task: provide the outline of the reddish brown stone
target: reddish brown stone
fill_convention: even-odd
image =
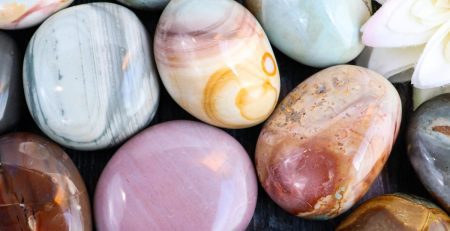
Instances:
[[[450,219],[446,213],[434,205],[420,198],[410,196],[402,194],[395,194],[376,197],[366,202],[358,208],[339,225],[336,231],[383,231],[388,230],[403,231],[426,230],[431,231],[446,230],[450,230]]]
[[[87,231],[91,230],[91,217],[88,197],[83,180],[72,162],[62,149],[46,140],[34,135],[25,133],[16,133],[0,138],[0,230],[44,231],[52,230],[65,231],[74,230]]]
[[[290,213],[307,218],[325,219],[334,217],[344,212],[365,194],[387,160],[397,135],[401,117],[401,103],[397,92],[393,86],[381,76],[364,68],[352,66],[337,66],[322,71],[303,82],[287,96],[275,111],[264,127],[260,135],[256,149],[256,162],[259,178],[263,186],[273,200]]]

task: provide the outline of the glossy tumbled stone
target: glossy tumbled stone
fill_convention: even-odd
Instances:
[[[288,94],[264,126],[258,140],[256,150],[256,163],[259,178],[265,190],[274,201],[288,212],[301,217],[317,219],[326,219],[334,217],[346,211],[360,198],[366,193],[388,158],[397,135],[401,119],[401,102],[396,89],[383,77],[367,69],[354,66],[336,66],[324,70],[307,79]]]
[[[345,63],[350,61],[359,55],[364,47],[361,41],[361,35],[360,31],[361,27],[370,16],[371,12],[371,1],[363,0],[349,0],[343,1],[331,0],[299,0],[281,1],[259,0],[246,0],[246,5],[258,19],[261,24],[264,28],[271,42],[284,53],[297,61],[310,66],[321,67]]]
[[[450,94],[444,94],[422,104],[414,114],[410,122],[408,133],[408,153],[412,164],[421,181],[431,194],[439,201],[443,208],[450,212],[450,112]]]
[[[20,115],[20,110],[22,90],[20,87],[20,81],[21,79],[19,75],[20,71],[19,62],[19,53],[15,43],[11,38],[4,33],[0,31],[0,132],[3,132],[17,123]]]
[[[38,136],[26,133],[15,133],[0,138],[0,230],[45,231],[71,231],[75,230],[88,231],[92,230],[90,209],[88,195],[83,181],[76,167],[64,151],[56,145]]]
[[[21,29],[33,26],[39,24],[52,14],[63,8],[68,7],[74,0],[0,0],[0,29]]]
[[[174,100],[183,108],[191,114],[203,121],[216,126],[228,128],[241,128],[250,127],[260,123],[267,119],[275,107],[278,100],[280,85],[280,79],[276,61],[267,37],[255,18],[240,4],[232,0],[178,0],[169,2],[160,19],[155,37],[155,55],[159,73],[166,88]]]
[[[196,122],[182,121],[173,121],[154,126],[142,132],[122,146],[110,161],[102,174],[97,187],[95,197],[95,206],[96,224],[99,231],[138,230],[244,230],[247,226],[251,219],[256,205],[257,193],[256,177],[253,166],[246,152],[240,144],[226,133],[216,128]]]
[[[167,5],[170,0],[117,0],[117,1],[134,8],[143,9],[161,9]]]
[[[156,112],[159,98],[159,90],[156,71],[152,61],[152,55],[146,30],[133,12],[120,5],[108,3],[90,3],[69,8],[59,12],[45,21],[35,34],[30,42],[26,53],[24,67],[24,78],[25,94],[29,110],[40,129],[58,143],[74,149],[85,150],[95,150],[115,145],[123,141],[149,124]]]
[[[393,194],[391,195],[385,195],[374,198],[366,202],[358,208],[338,226],[337,231],[397,231],[441,231],[450,230],[450,219],[446,213],[431,203],[421,198],[402,194]]]

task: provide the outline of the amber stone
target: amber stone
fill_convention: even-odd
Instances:
[[[401,231],[405,230],[412,231],[443,231],[450,230],[450,218],[446,213],[435,205],[421,198],[416,197],[403,194],[394,194],[390,195],[385,195],[374,198],[366,202],[358,208],[338,226],[337,231],[383,231],[390,230]]]
[[[13,231],[17,230],[26,231],[67,231],[65,230],[87,231],[91,230],[91,215],[88,195],[83,181],[76,167],[64,151],[56,145],[38,136],[26,133],[16,133],[0,137],[0,231]]]
[[[346,211],[366,193],[386,162],[397,135],[401,119],[401,102],[396,89],[383,77],[367,69],[354,66],[345,65],[328,68],[307,79],[291,92],[277,108],[262,130],[256,148],[256,163],[259,178],[265,190],[276,203],[289,212],[301,217],[316,219],[329,219]]]

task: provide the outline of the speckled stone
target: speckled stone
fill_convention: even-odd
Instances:
[[[338,226],[337,231],[443,231],[450,230],[450,219],[446,213],[435,205],[424,199],[418,197],[402,194],[393,194],[391,195],[385,195],[374,198],[366,202],[359,207]]]
[[[328,68],[307,79],[290,93],[286,97],[274,112],[261,131],[256,148],[256,163],[259,178],[264,189],[275,202],[287,211],[300,217],[318,219],[327,219],[332,218],[346,211],[366,193],[382,169],[388,158],[398,133],[401,119],[401,105],[400,98],[395,88],[384,78],[376,73],[364,68],[346,65]]]
[[[257,184],[254,168],[245,150],[236,140],[226,133],[216,128],[198,122],[182,121],[173,121],[154,126],[144,131],[129,141],[117,151],[106,167],[100,178],[95,195],[95,206],[96,224],[99,231],[146,230],[179,230],[188,231],[213,230],[217,231],[244,230],[248,225],[255,209],[257,197]]]
[[[9,36],[2,32],[0,32],[0,132],[4,132],[18,122],[20,115],[20,106],[22,103],[22,91],[20,83],[21,79],[19,75],[20,71],[19,62],[19,52],[14,41]]]
[[[43,132],[57,142],[70,148],[82,150],[94,150],[113,146],[123,141],[148,125],[156,113],[159,97],[159,91],[156,70],[152,62],[152,53],[148,35],[143,25],[132,11],[120,5],[109,3],[90,3],[76,6],[63,10],[46,20],[36,32],[30,42],[26,53],[24,67],[24,78],[25,94],[29,109],[34,119]]]
[[[83,181],[77,169],[71,160],[63,150],[55,144],[35,135],[27,133],[15,133],[0,137],[0,230],[5,231],[86,231],[92,230],[91,214],[88,195]]]
[[[447,212],[450,212],[450,94],[445,94],[434,98],[422,104],[414,114],[410,122],[409,128],[407,133],[408,137],[408,153],[412,164],[423,184],[428,190],[440,203]]]

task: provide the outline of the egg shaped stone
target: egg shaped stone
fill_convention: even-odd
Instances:
[[[14,29],[21,29],[26,28],[37,25],[43,21],[48,17],[54,13],[70,5],[74,0],[0,0],[0,29],[5,29],[9,30]]]
[[[382,169],[387,160],[399,129],[401,118],[401,101],[396,89],[383,77],[367,69],[355,66],[343,65],[326,69],[310,77],[290,92],[274,112],[261,131],[256,148],[256,164],[259,178],[262,185],[271,198],[280,206],[289,212],[300,217],[316,219],[327,219],[332,218],[346,211],[365,194]]]
[[[344,1],[334,0],[298,0],[280,1],[258,0],[246,0],[246,5],[257,18],[265,30],[272,44],[285,54],[298,62],[311,66],[318,67],[322,67],[346,63],[357,57],[360,54],[364,47],[361,40],[360,30],[363,24],[367,21],[371,14],[371,1],[365,0],[348,0]]]
[[[434,98],[422,104],[414,114],[410,121],[409,128],[407,132],[408,152],[411,162],[422,183],[435,198],[439,201],[443,208],[450,212],[450,112],[450,94],[445,94]]]
[[[358,208],[350,215],[337,227],[336,231],[385,231],[389,230],[402,231],[429,231],[450,230],[450,218],[445,212],[433,204],[421,198],[403,194],[392,194],[390,195],[385,195],[374,198],[366,202]]]
[[[152,61],[152,54],[147,32],[134,13],[123,6],[109,3],[90,3],[69,8],[59,12],[44,22],[30,41],[24,61],[24,86],[28,107],[34,119],[41,130],[58,143],[74,149],[85,150],[94,150],[114,146],[148,125],[156,113],[159,97],[159,90],[156,71]]]
[[[19,52],[15,43],[9,36],[2,32],[0,32],[0,133],[10,128],[18,122],[20,115],[20,107],[22,103],[22,93],[19,72],[20,69],[19,64]]]
[[[255,208],[257,197],[257,188],[256,177],[252,163],[243,147],[228,134],[218,129],[198,122],[182,121],[173,121],[154,126],[142,132],[120,148],[107,165],[100,178],[95,195],[95,205],[96,225],[99,231],[140,230],[217,230],[245,230],[251,219]]]
[[[27,133],[15,133],[0,137],[0,230],[7,230],[42,231],[46,230],[71,231],[75,230],[84,231],[92,231],[91,216],[88,194],[83,181],[77,169],[67,154],[58,146],[38,136]]]
[[[276,61],[273,52],[264,32],[256,20],[243,6],[232,0],[176,0],[170,2],[163,12],[158,25],[155,40],[155,54],[157,66],[164,85],[174,100],[184,109],[199,119],[213,125],[226,128],[242,128],[254,126],[267,119],[275,107],[278,99],[280,87],[280,79]]]
[[[165,7],[168,3],[171,0],[117,0],[117,1],[134,8],[141,9],[151,9],[149,10],[156,9],[161,9]]]

